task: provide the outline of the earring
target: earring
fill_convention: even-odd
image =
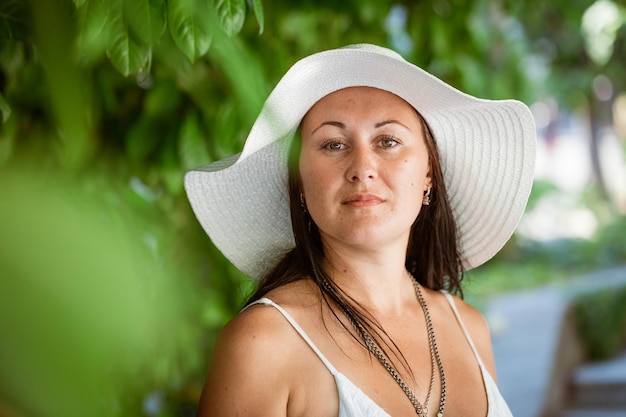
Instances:
[[[430,195],[431,197],[431,187],[428,187],[424,194],[422,202],[422,204],[426,206],[430,205],[431,200]]]

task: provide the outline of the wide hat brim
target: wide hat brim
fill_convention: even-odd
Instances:
[[[294,245],[289,209],[287,186],[287,151],[284,145],[294,134],[307,111],[324,96],[346,87],[367,86],[388,91],[402,98],[418,110],[429,125],[439,149],[445,184],[458,230],[458,242],[465,269],[470,269],[480,265],[494,256],[512,235],[524,211],[532,185],[535,157],[536,130],[532,116],[527,106],[516,100],[486,100],[473,97],[454,88],[387,49],[370,45],[354,45],[347,47],[313,54],[295,63],[271,92],[251,130],[241,154],[189,171],[185,177],[185,188],[195,215],[216,246],[241,271],[257,280],[268,272]]]

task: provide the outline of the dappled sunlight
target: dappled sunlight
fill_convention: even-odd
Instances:
[[[624,22],[624,17],[620,16],[620,11],[616,3],[610,0],[596,0],[584,13],[581,26],[585,36],[587,51],[591,57],[597,64],[602,65],[606,63],[610,58],[612,54],[617,31]]]

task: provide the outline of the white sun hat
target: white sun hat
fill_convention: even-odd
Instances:
[[[360,44],[313,54],[299,61],[290,68],[270,94],[252,128],[241,153],[190,171],[185,175],[185,188],[195,215],[216,246],[238,269],[255,279],[261,278],[295,245],[291,225],[287,180],[287,142],[292,138],[305,114],[319,100],[330,93],[347,87],[368,86],[388,91],[402,98],[420,112],[430,128],[438,147],[446,189],[458,231],[458,244],[465,268],[470,269],[482,264],[494,256],[512,235],[524,211],[531,188],[534,173],[536,130],[532,116],[526,105],[516,100],[488,100],[476,98],[459,91],[404,59],[394,51],[374,45]]]

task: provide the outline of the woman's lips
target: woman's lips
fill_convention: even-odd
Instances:
[[[348,197],[344,200],[342,202],[343,205],[347,205],[355,207],[368,207],[377,205],[385,201],[384,199],[374,194],[353,194]]]

